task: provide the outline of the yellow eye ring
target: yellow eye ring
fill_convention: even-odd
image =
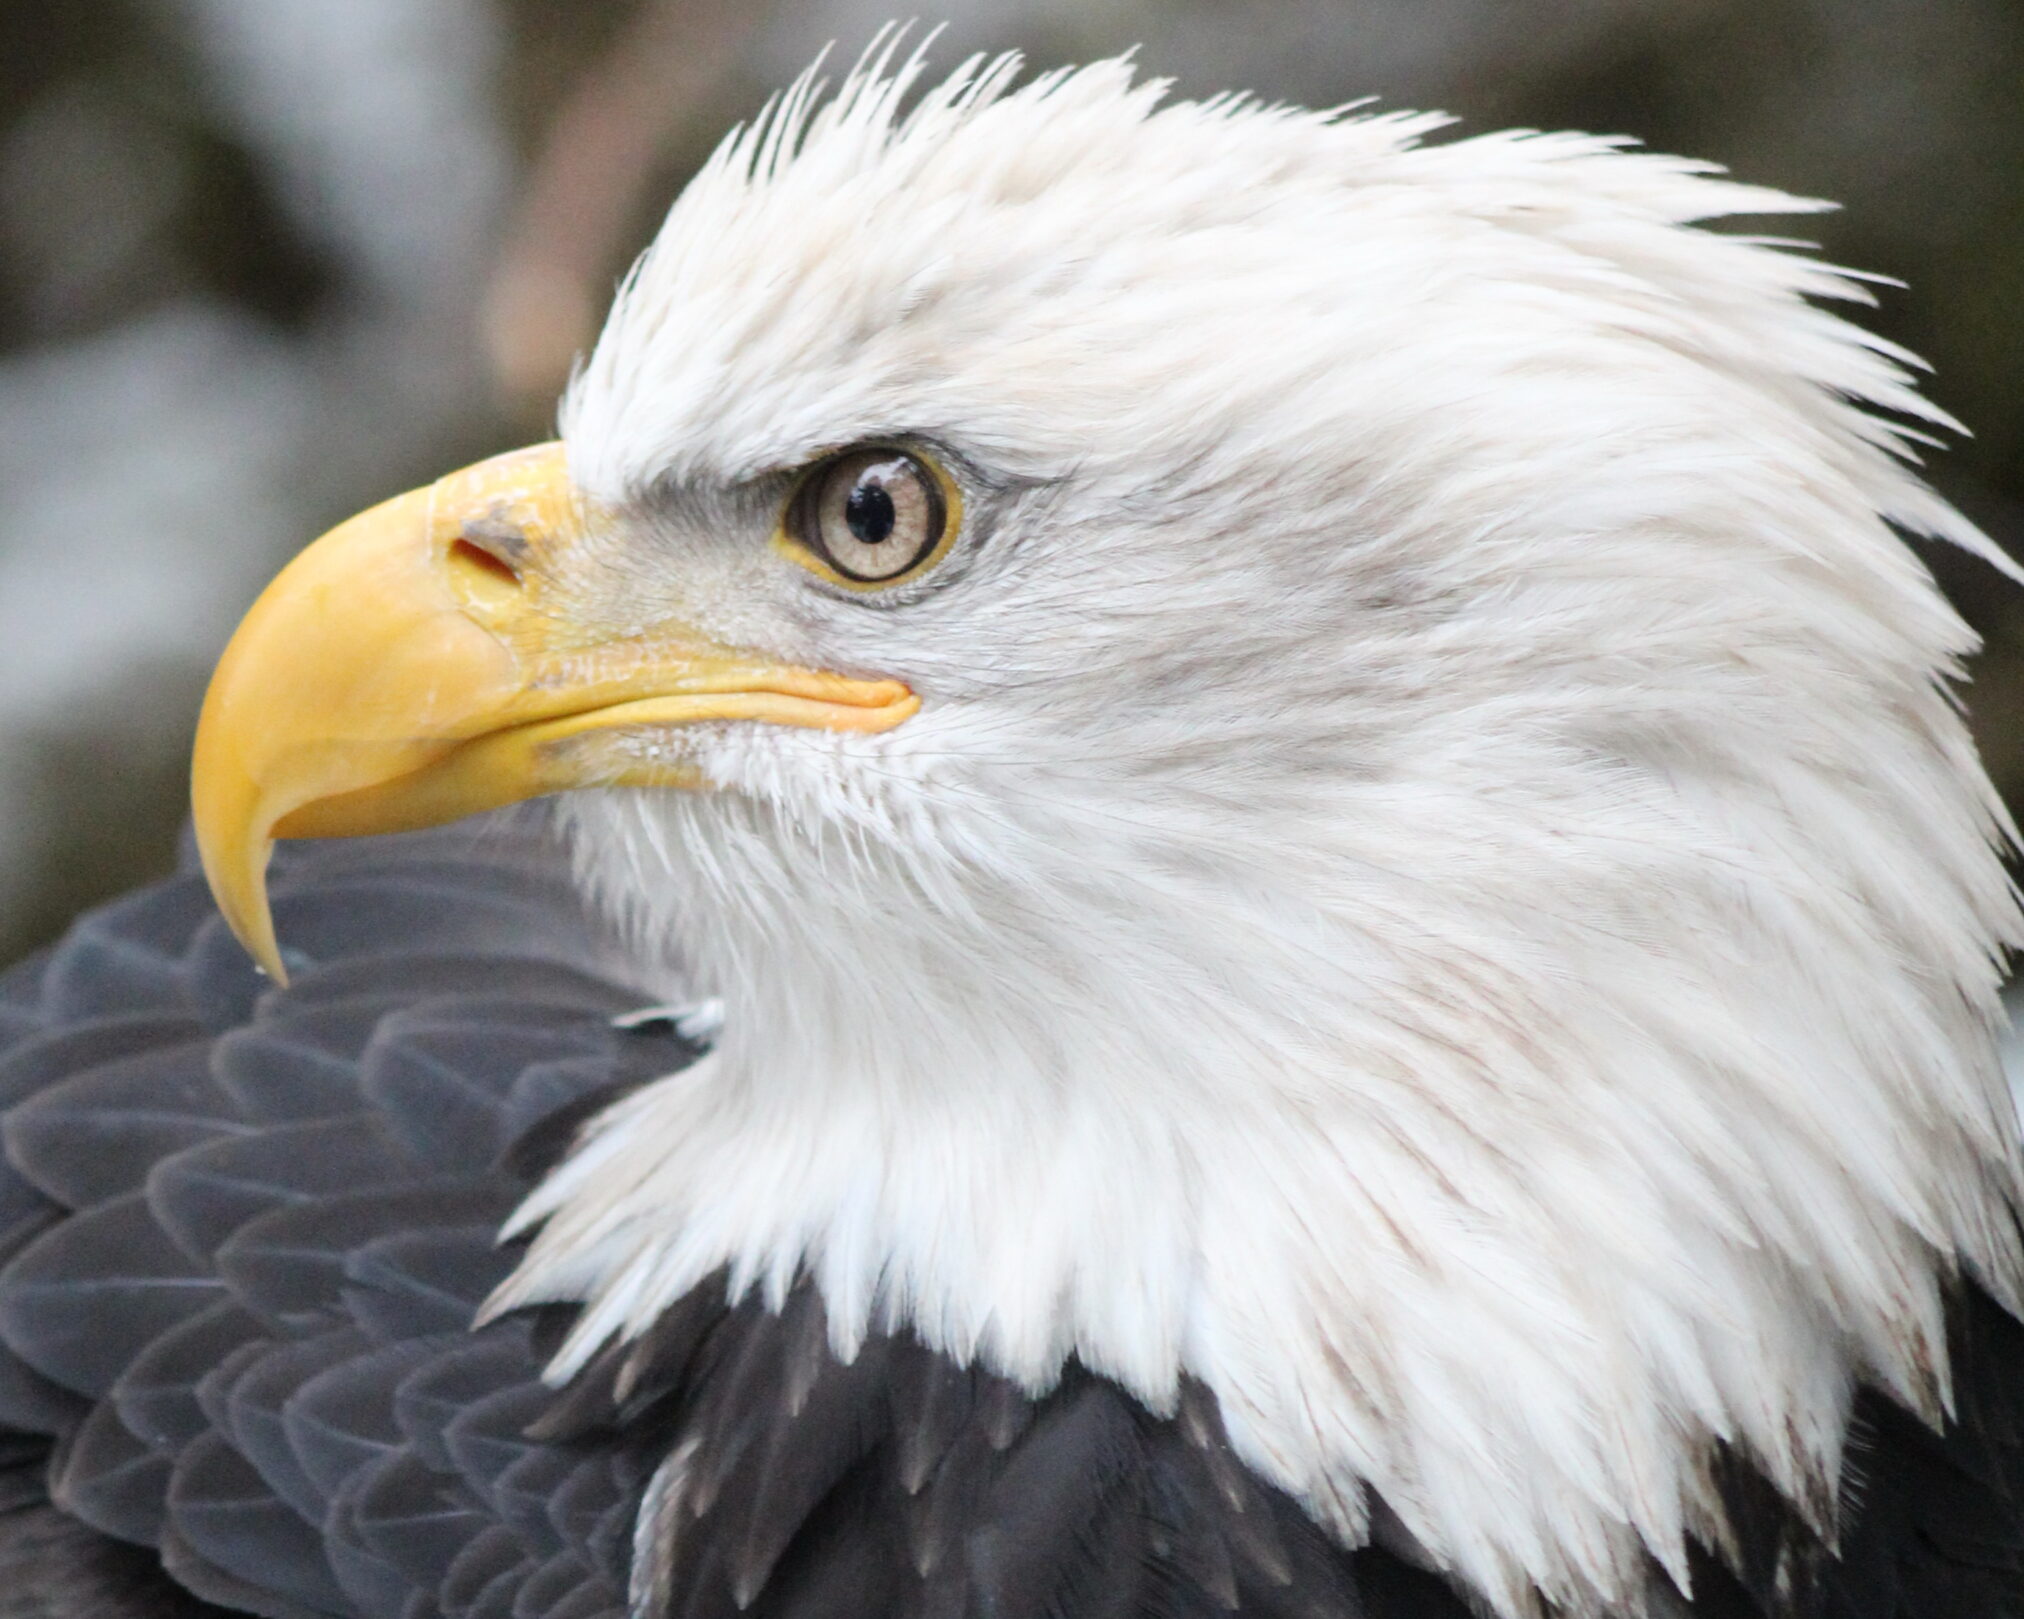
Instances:
[[[947,554],[962,526],[961,490],[938,463],[917,452],[890,444],[859,445],[824,458],[803,471],[785,504],[773,538],[774,548],[828,583],[860,594],[881,591],[922,576]]]

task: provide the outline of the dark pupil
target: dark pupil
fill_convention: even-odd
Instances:
[[[844,514],[847,526],[858,541],[868,546],[879,545],[891,536],[896,523],[896,512],[891,495],[882,484],[867,480],[856,484],[847,498]]]

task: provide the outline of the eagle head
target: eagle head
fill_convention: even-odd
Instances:
[[[1229,98],[1168,104],[1121,61],[1014,83],[1014,62],[971,63],[912,98],[922,67],[881,54],[827,96],[811,77],[724,145],[676,203],[566,397],[560,443],[486,463],[352,521],[301,556],[254,609],[222,665],[200,731],[195,799],[208,869],[243,938],[279,973],[259,875],[272,837],[381,831],[554,792],[583,878],[660,994],[722,1000],[716,1049],[598,1118],[520,1216],[535,1241],[501,1301],[585,1300],[558,1376],[719,1272],[771,1299],[812,1278],[839,1355],[889,1326],[1042,1390],[1074,1359],[1163,1412],[1190,1378],[1214,1393],[1236,1451],[1350,1544],[1379,1532],[1509,1612],[1636,1607],[1654,1565],[1684,1583],[1688,1537],[1725,1544],[1714,1456],[1736,1452],[1829,1534],[1852,1395],[1867,1382],[1932,1415],[1948,1400],[1943,1300],[1955,1275],[2016,1297],[2017,1130],[1991,1052],[2000,952],[2020,935],[1998,854],[2006,825],[1947,688],[1972,640],[1896,530],[1990,548],[1907,467],[1926,405],[1897,353],[1819,305],[1862,296],[1850,273],[1703,222],[1814,206],[1586,135],[1502,134],[1424,144],[1438,117],[1306,113]]]

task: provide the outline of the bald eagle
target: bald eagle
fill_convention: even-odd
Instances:
[[[2024,1603],[2024,1379],[2018,1125],[1993,1056],[2002,960],[2021,924],[2000,860],[2010,832],[1950,692],[1972,641],[1902,534],[1998,554],[1910,469],[1912,444],[1948,419],[1913,390],[1906,356],[1825,310],[1860,279],[1711,221],[1815,206],[1607,139],[1512,132],[1426,144],[1440,118],[1175,101],[1119,60],[1016,83],[1015,61],[971,62],[937,85],[886,45],[828,94],[811,75],[723,147],[677,201],[563,403],[560,441],[487,461],[352,519],[298,556],[248,614],[217,669],[195,743],[193,853],[173,880],[99,912],[0,984],[6,1269],[0,1275],[4,1613],[394,1616],[1146,1616],[1979,1619]]]

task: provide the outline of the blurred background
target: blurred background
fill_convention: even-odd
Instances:
[[[715,138],[833,39],[851,57],[890,10],[881,0],[0,0],[0,963],[52,935],[77,908],[166,869],[184,807],[186,747],[207,669],[237,616],[280,561],[335,519],[465,460],[549,433],[555,395],[623,268]],[[2024,550],[2024,4],[2017,0],[941,0],[939,59],[1016,44],[1037,67],[1141,45],[1144,65],[1192,92],[1238,87],[1317,105],[1373,94],[1386,106],[1441,106],[1475,129],[1512,124],[1621,132],[1727,164],[1742,177],[1841,200],[1846,210],[1810,224],[1832,259],[1900,277],[1873,323],[1936,365],[1932,394],[1977,434],[1935,461],[1934,478],[2012,550]],[[1964,558],[1933,556],[1944,583],[1988,642],[1970,698],[1985,752],[2011,802],[2024,804],[2024,592]]]

